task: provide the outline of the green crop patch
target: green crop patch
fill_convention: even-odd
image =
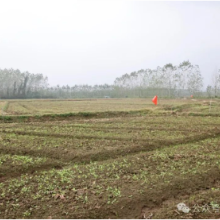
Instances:
[[[32,173],[36,171],[37,170],[45,170],[57,167],[61,168],[62,166],[66,165],[66,163],[62,163],[59,161],[44,157],[35,157],[19,155],[13,154],[15,155],[5,154],[0,154],[0,179],[3,178],[3,179],[18,176],[25,173]]]

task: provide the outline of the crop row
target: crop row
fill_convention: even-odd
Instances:
[[[37,123],[14,123],[5,125],[5,124],[0,125],[0,131],[7,132],[15,132],[15,133],[28,131],[28,134],[38,135],[39,132],[44,135],[53,136],[57,135],[80,138],[110,139],[123,140],[129,139],[132,140],[137,139],[145,141],[153,139],[158,140],[170,140],[179,138],[190,137],[210,131],[219,128],[219,118],[186,117],[152,117],[142,116],[144,117],[120,118],[115,118],[111,120],[97,119],[70,121],[59,122]]]
[[[110,118],[102,118],[80,119],[69,120],[55,121],[51,122],[49,121],[45,124],[44,122],[20,123],[13,123],[5,125],[6,124],[0,124],[0,127],[10,127],[33,126],[50,127],[55,125],[64,127],[67,126],[89,126],[87,127],[94,126],[108,127],[127,128],[133,128],[137,127],[142,128],[165,128],[163,129],[170,128],[182,129],[185,127],[189,128],[205,126],[217,126],[220,122],[220,117],[205,117],[197,116],[199,117],[190,116],[192,117],[182,116],[162,116],[147,115],[143,116],[116,117]]]
[[[115,158],[119,156],[144,151],[150,151],[167,146],[171,146],[175,144],[191,143],[199,140],[203,140],[211,137],[220,136],[220,131],[217,129],[212,130],[197,134],[185,136],[182,138],[177,137],[173,133],[172,139],[144,138],[144,139],[139,136],[136,138],[117,137],[105,136],[106,137],[98,136],[81,135],[71,134],[69,135],[65,134],[37,132],[14,131],[6,130],[2,131],[2,141],[0,144],[0,150],[5,153],[25,155],[40,156],[45,156],[56,159],[72,161],[78,161],[87,162],[97,160],[104,160],[108,158]]]
[[[67,163],[53,159],[44,157],[39,157],[35,156],[35,157],[27,155],[16,155],[14,151],[13,154],[5,154],[1,153],[0,156],[0,182],[4,181],[9,178],[11,177],[20,176],[23,174],[28,173],[33,173],[37,171],[38,170],[47,170],[53,168],[60,168],[65,165],[67,164]]]
[[[10,129],[4,129],[4,132],[24,132],[28,130],[28,132],[38,133],[39,132],[50,135],[57,135],[55,134],[62,135],[66,135],[74,137],[81,136],[85,137],[83,138],[90,137],[96,137],[102,139],[108,138],[115,139],[124,139],[129,138],[130,140],[135,139],[139,139],[146,140],[151,139],[168,140],[176,138],[182,138],[186,136],[192,136],[193,134],[192,132],[184,131],[164,131],[166,130],[155,131],[131,129],[127,130],[128,129],[121,129],[116,132],[115,129],[104,129],[100,128],[76,127],[69,127],[65,128],[58,126],[54,126],[50,128],[44,127],[34,127]]]

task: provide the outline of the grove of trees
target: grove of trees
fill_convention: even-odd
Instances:
[[[59,86],[59,85],[51,87],[48,83],[48,78],[40,74],[35,74],[12,69],[0,69],[0,98],[77,98],[101,98],[108,96],[113,98],[132,97],[151,97],[155,95],[162,97],[172,98],[173,97],[183,97],[192,95],[197,96],[218,96],[220,89],[220,70],[216,71],[213,75],[213,84],[208,86],[205,93],[203,90],[203,78],[198,65],[192,65],[189,61],[185,61],[176,66],[170,63],[160,67],[159,66],[155,69],[142,69],[136,72],[132,72],[129,74],[125,74],[120,77],[116,78],[113,85],[103,84],[105,85],[95,85],[93,86],[89,85]]]
[[[189,61],[184,61],[178,66],[173,66],[171,63],[167,64],[163,67],[158,67],[154,70],[148,69],[144,70],[144,69],[129,74],[125,74],[120,77],[116,79],[114,84],[119,93],[128,94],[132,97],[142,97],[151,96],[155,94],[155,93],[163,97],[167,97],[171,98],[172,97],[183,96],[189,94],[196,95],[200,95],[203,87],[203,79],[198,65],[193,66]]]
[[[10,69],[0,69],[0,97],[3,98],[33,98],[37,97],[40,92],[42,92],[42,90],[46,89],[48,85],[47,81],[48,81],[47,77],[45,77],[41,74],[32,74],[28,72],[23,72],[23,73],[18,70]]]

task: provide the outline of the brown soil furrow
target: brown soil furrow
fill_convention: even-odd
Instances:
[[[154,208],[159,206],[163,203],[162,202],[172,197],[176,197],[180,195],[188,195],[195,191],[208,188],[211,188],[214,182],[220,180],[220,172],[219,168],[216,167],[209,171],[209,173],[199,174],[201,175],[190,176],[186,179],[179,177],[174,178],[171,184],[166,186],[164,186],[163,182],[162,184],[158,183],[157,190],[158,191],[152,190],[152,192],[146,192],[142,197],[136,198],[138,199],[133,198],[131,202],[127,204],[126,205],[123,211],[122,215],[121,216],[119,211],[119,218],[129,218],[133,217],[134,218],[138,218],[142,217],[141,214],[141,209],[144,207]]]
[[[45,137],[64,138],[82,139],[86,139],[105,140],[110,140],[127,141],[138,142],[138,143],[142,142],[147,143],[145,142],[163,143],[167,145],[175,143],[188,143],[196,139],[196,140],[200,140],[200,137],[202,140],[203,136],[206,140],[206,137],[215,137],[215,136],[220,134],[220,130],[216,128],[215,129],[211,129],[204,132],[203,134],[201,131],[199,135],[189,136],[182,138],[175,139],[171,141],[169,140],[160,139],[156,138],[142,138],[122,137],[106,136],[86,135],[63,134],[57,133],[50,133],[36,132],[32,131],[30,132],[26,131],[12,130],[9,131],[5,130],[0,130],[0,132],[8,134],[24,135],[40,137]]]
[[[32,174],[36,172],[37,171],[44,171],[52,169],[62,169],[62,167],[66,164],[62,164],[62,162],[56,162],[58,163],[53,163],[40,165],[36,166],[37,167],[31,166],[27,168],[18,167],[11,169],[12,168],[7,168],[1,167],[0,170],[0,183],[5,181],[11,178],[15,178],[20,176],[24,174]]]
[[[41,156],[45,156],[49,158],[58,159],[64,161],[68,161],[80,163],[88,163],[91,161],[103,161],[112,158],[117,158],[124,155],[133,154],[150,151],[165,147],[179,144],[183,144],[192,143],[210,138],[216,137],[220,135],[220,130],[215,129],[208,133],[203,133],[190,137],[182,138],[170,141],[171,140],[166,140],[134,139],[126,139],[120,138],[116,140],[131,141],[137,142],[136,146],[120,148],[112,149],[114,150],[102,151],[97,153],[93,153],[83,154],[77,155],[75,151],[69,152],[61,152],[57,149],[50,148],[50,149],[39,150],[9,147],[1,146],[0,144],[0,149],[2,153],[6,153],[22,155]],[[47,134],[43,133],[35,132],[2,131],[2,132],[11,134],[11,133],[19,135],[27,135],[38,136],[42,137],[43,136],[47,137],[47,136],[67,138],[77,138],[81,139],[86,138],[86,139],[90,138],[95,139],[104,139],[106,138],[101,138],[94,136],[75,136],[71,135],[51,134]],[[109,138],[109,137],[105,139],[114,140],[116,138]]]
[[[142,210],[145,208],[146,209],[152,210],[156,208],[158,209],[162,207],[163,202],[172,198],[177,198],[181,196],[189,195],[200,190],[208,189],[212,187],[215,183],[215,182],[220,180],[220,171],[218,167],[213,167],[207,173],[205,172],[198,175],[191,175],[186,178],[181,178],[181,176],[173,177],[172,183],[168,184],[162,182],[157,184],[156,188],[150,189],[145,192],[141,195],[134,195],[129,201],[128,198],[121,199],[118,204],[114,205],[101,208],[99,211],[93,209],[89,210],[82,215],[81,218],[101,218],[105,218],[130,219],[143,218],[143,214]],[[79,213],[73,213],[69,215],[69,218],[77,218],[79,215]],[[129,194],[130,186],[128,185],[126,186]],[[162,217],[166,219],[166,216]]]

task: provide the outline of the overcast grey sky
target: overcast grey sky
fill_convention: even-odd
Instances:
[[[177,65],[184,60],[188,60],[193,64],[199,64],[206,85],[211,82],[211,75],[216,67],[220,68],[220,2],[161,2],[139,1],[92,1],[54,0],[0,0],[0,68],[13,68],[34,73],[42,73],[48,76],[50,85],[98,84],[113,83],[115,78],[123,74],[142,69],[153,68],[170,63]]]

